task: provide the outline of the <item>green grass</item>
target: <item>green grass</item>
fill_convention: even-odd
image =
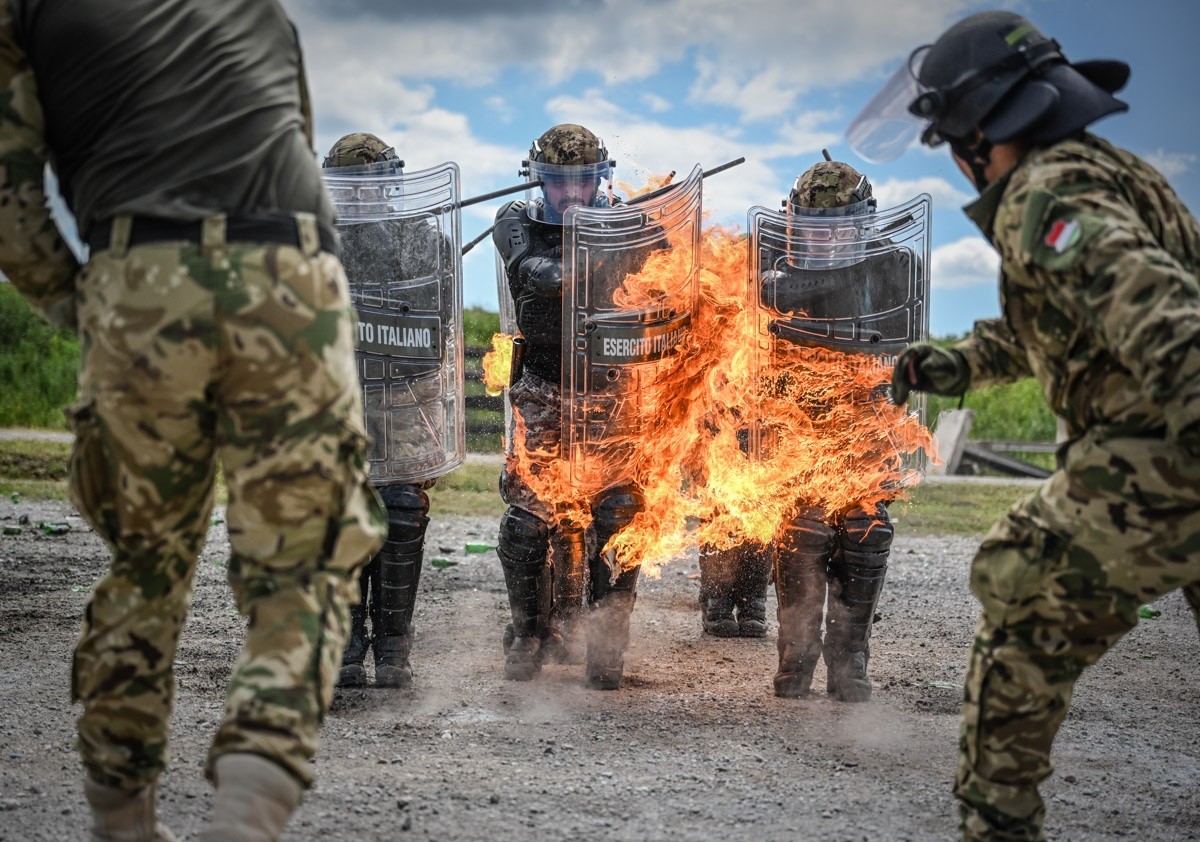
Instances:
[[[25,427],[66,429],[66,422],[61,409],[74,400],[79,359],[79,342],[70,331],[56,331],[43,321],[24,301],[12,285],[0,282],[0,383],[6,384],[0,392],[0,427]]]
[[[1031,377],[1015,383],[968,392],[962,402],[963,408],[974,409],[975,415],[969,438],[977,440],[1029,441],[1050,442],[1055,440],[1057,423],[1045,400],[1039,383]],[[927,419],[933,425],[942,410],[958,408],[960,398],[931,396],[927,400]],[[947,337],[933,340],[940,347],[951,347],[963,337]]]
[[[69,499],[67,484],[68,476],[67,464],[72,446],[70,442],[17,439],[19,440],[0,440],[0,495],[8,499],[13,493],[22,498],[60,500]],[[222,471],[218,469],[214,503],[225,506],[227,500],[227,492]]]
[[[1004,483],[937,482],[920,484],[911,491],[909,500],[896,502],[890,508],[898,534],[907,535],[940,534],[976,535],[985,532],[1021,497],[1033,490],[1028,484]]]
[[[16,479],[0,475],[0,494],[7,500],[15,495],[18,502],[25,499],[34,500],[46,500],[65,501],[69,499],[67,480],[38,480]]]
[[[67,460],[71,447],[70,443],[34,440],[0,440],[0,495],[9,500],[14,494],[20,499],[67,500]]]
[[[490,346],[492,335],[500,331],[500,320],[499,313],[488,311],[477,307],[465,308],[463,319],[465,342],[468,346]]]
[[[1005,483],[925,483],[913,489],[910,501],[897,502],[892,508],[899,534],[978,534],[983,532],[1021,496],[1031,490],[1029,486]],[[68,443],[37,441],[0,441],[0,492],[7,498],[14,493],[23,499],[67,500],[66,463],[70,447]],[[433,515],[467,515],[499,518],[505,507],[496,488],[501,467],[493,464],[469,464],[441,478],[429,493]],[[218,478],[218,505],[225,502],[225,484]]]
[[[499,465],[474,465],[463,466],[438,480],[436,486],[429,491],[431,517],[437,517],[438,513],[480,516],[493,516],[498,519],[506,508],[498,492]]]

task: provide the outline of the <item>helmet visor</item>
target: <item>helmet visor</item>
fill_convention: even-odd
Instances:
[[[911,113],[910,107],[927,89],[918,81],[921,64],[928,51],[928,46],[918,48],[906,63],[897,69],[890,78],[851,122],[846,132],[847,141],[854,152],[863,159],[874,164],[886,163],[896,159],[920,136],[926,122]]]
[[[875,218],[873,200],[865,200],[848,206],[831,208],[792,208],[788,216],[788,240],[787,263],[795,268],[815,270],[834,269],[854,264],[864,259],[864,245],[872,233]]]
[[[556,165],[531,161],[529,165],[529,178],[531,182],[541,181],[540,201],[530,201],[528,208],[530,217],[539,221],[552,224],[561,224],[567,208],[578,206],[607,206],[608,202],[606,183],[611,183],[612,170],[610,161],[606,160],[595,164],[575,165]]]

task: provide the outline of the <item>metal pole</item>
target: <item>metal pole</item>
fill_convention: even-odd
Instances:
[[[678,185],[670,184],[634,198],[624,203],[627,205],[633,205],[641,203],[649,199],[662,194]],[[724,164],[702,172],[702,178],[706,178],[746,162],[744,157],[740,157]]]

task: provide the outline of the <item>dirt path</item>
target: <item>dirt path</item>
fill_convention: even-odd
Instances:
[[[954,804],[950,795],[961,681],[976,611],[964,585],[975,539],[940,537],[897,541],[871,660],[876,699],[862,707],[839,704],[820,695],[800,702],[777,700],[769,692],[774,663],[774,623],[767,641],[719,641],[699,634],[694,558],[669,564],[661,579],[642,582],[624,689],[608,694],[584,688],[579,667],[553,666],[528,685],[503,681],[499,640],[507,610],[495,553],[466,554],[467,542],[494,540],[493,520],[457,517],[434,520],[427,554],[458,563],[445,569],[426,568],[418,606],[413,691],[340,691],[324,728],[315,787],[289,827],[285,840],[663,840],[921,840],[954,838]],[[1143,622],[1082,681],[1056,749],[1057,771],[1045,785],[1052,840],[1200,839],[1200,731],[1195,700],[1200,696],[1200,646],[1186,603],[1176,593],[1155,605],[1162,616]],[[0,840],[84,840],[88,824],[72,730],[76,710],[68,703],[69,656],[89,587],[103,572],[104,548],[90,531],[48,537],[27,528],[22,535],[0,538]],[[200,767],[221,712],[222,694],[242,634],[224,578],[225,534],[218,525],[199,565],[195,605],[180,651],[172,765],[162,782],[161,814],[182,838],[196,837],[212,801]],[[0,501],[0,525],[13,525],[20,514],[51,521],[72,513],[64,503],[12,503]]]

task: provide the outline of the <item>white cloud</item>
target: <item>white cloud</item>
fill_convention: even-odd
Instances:
[[[651,92],[646,92],[641,97],[642,101],[649,110],[656,113],[661,113],[669,111],[673,106],[671,102],[664,97],[658,95]]]
[[[872,76],[901,59],[915,46],[932,39],[977,0],[898,0],[848,3],[843,0],[752,0],[734,5],[725,0],[608,0],[600,16],[592,3],[520,3],[497,7],[471,3],[430,4],[363,2],[324,3],[319,0],[283,0],[317,66],[324,68],[346,53],[414,79],[449,79],[476,86],[491,83],[504,68],[521,67],[556,85],[579,74],[599,76],[608,84],[651,77],[667,65],[694,57],[696,82],[689,93],[694,102],[732,107],[751,120],[774,117],[794,109],[799,95],[812,88],[824,89]],[[345,86],[369,87],[377,73],[341,77]]]
[[[977,236],[963,238],[933,250],[931,257],[931,282],[934,289],[963,289],[978,286],[995,287],[1000,265],[999,256],[985,240]]]
[[[485,98],[484,103],[496,116],[502,123],[510,123],[514,115],[514,110],[503,96],[496,95]]]
[[[922,193],[927,193],[932,197],[935,207],[946,206],[963,206],[975,197],[957,188],[944,179],[936,177],[924,177],[916,179],[890,179],[873,184],[873,192],[881,209],[895,207]]]
[[[581,122],[603,138],[617,163],[617,179],[639,186],[651,175],[663,175],[675,169],[680,180],[698,163],[706,170],[742,156],[748,160],[727,173],[715,175],[704,186],[704,208],[715,221],[744,224],[746,212],[753,204],[775,207],[790,185],[790,178],[782,183],[771,162],[806,154],[817,160],[820,148],[838,140],[838,135],[819,126],[828,115],[818,112],[799,116],[781,127],[779,134],[764,141],[747,140],[740,128],[709,125],[674,127],[626,110],[606,99],[598,89],[576,96],[557,96],[545,105],[551,122]]]
[[[1146,161],[1168,179],[1174,179],[1189,171],[1197,161],[1197,156],[1193,154],[1168,152],[1161,148],[1144,156]]]

